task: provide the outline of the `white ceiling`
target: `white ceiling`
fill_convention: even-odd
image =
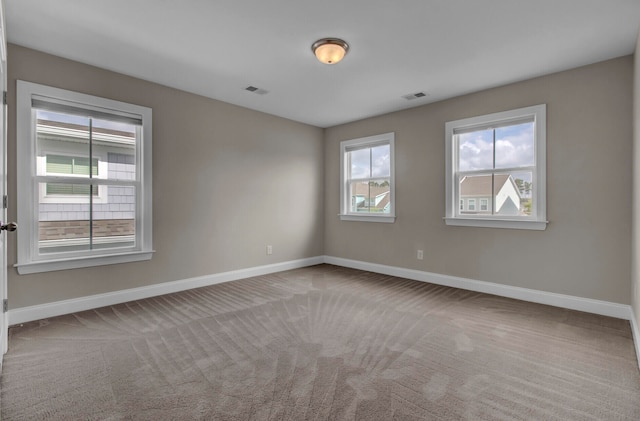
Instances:
[[[567,69],[633,53],[640,22],[640,0],[326,0],[322,1],[288,0],[5,0],[7,37],[9,42],[264,112],[321,127],[327,127]],[[336,65],[324,65],[316,61],[309,46],[323,36],[344,38],[352,48],[344,60]],[[264,96],[244,90],[249,84],[270,91]],[[422,91],[428,96],[408,101],[401,96]]]

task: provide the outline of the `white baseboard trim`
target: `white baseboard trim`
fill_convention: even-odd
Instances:
[[[636,356],[638,361],[638,365],[640,369],[640,330],[634,314],[633,315],[633,311],[630,320],[632,333],[635,346]]]
[[[579,297],[499,284],[483,281],[403,268],[341,258],[325,256],[324,263],[378,273],[425,282],[511,298],[591,313],[627,320],[633,320],[631,306],[610,302]],[[639,342],[636,340],[636,348]]]
[[[314,257],[197,277],[123,290],[9,310],[6,314],[9,326],[27,322],[121,303],[139,299],[143,299],[175,292],[293,269],[325,263],[420,281],[533,302],[629,320],[635,323],[631,306],[615,303],[506,285],[386,265],[327,256]],[[635,339],[636,347],[640,347],[640,333],[637,326],[633,325]]]
[[[94,295],[9,310],[6,314],[10,326],[51,317],[118,304],[125,302],[157,296],[246,278],[310,266],[324,263],[324,256],[308,258],[237,270],[164,283]]]

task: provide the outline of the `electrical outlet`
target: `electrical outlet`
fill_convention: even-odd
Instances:
[[[272,250],[272,245],[267,245],[266,248],[266,254],[268,255],[272,255],[273,249]]]
[[[423,260],[424,254],[423,255],[423,250],[417,250],[417,259],[419,260]]]

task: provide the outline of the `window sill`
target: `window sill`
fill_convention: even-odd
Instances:
[[[446,217],[445,218],[446,225],[455,226],[480,227],[491,228],[512,229],[535,230],[545,230],[549,221],[522,220],[490,219],[454,218]]]
[[[14,265],[20,275],[45,272],[72,269],[114,264],[148,260],[151,260],[153,251],[145,251],[143,252],[132,252],[128,253],[107,255],[84,257],[80,258],[39,261],[27,263],[19,263]]]
[[[395,223],[395,215],[363,215],[343,214],[339,214],[341,221],[352,221],[367,222],[390,223]]]

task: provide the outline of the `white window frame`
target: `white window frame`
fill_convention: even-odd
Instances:
[[[545,230],[548,223],[546,216],[546,103],[528,107],[447,122],[445,126],[446,158],[446,208],[445,221],[446,225],[497,228],[541,230]],[[456,132],[486,129],[496,125],[508,125],[511,121],[515,124],[529,118],[534,124],[534,166],[526,169],[532,171],[533,190],[531,194],[533,202],[532,216],[512,216],[477,214],[462,214],[458,208],[459,193],[458,172],[458,143],[456,137]],[[504,170],[494,169],[489,171],[498,172]]]
[[[485,198],[480,198],[479,201],[479,210],[480,212],[489,211],[489,199]],[[484,205],[484,210],[483,208]]]
[[[17,186],[18,226],[18,262],[14,265],[20,274],[25,274],[147,260],[151,259],[153,253],[152,244],[152,112],[150,108],[24,81],[17,81]],[[129,246],[69,252],[49,253],[39,253],[38,242],[39,203],[40,195],[39,189],[40,179],[52,176],[38,176],[37,169],[38,163],[35,127],[35,111],[32,105],[33,98],[44,98],[53,102],[71,104],[75,107],[120,116],[131,116],[142,121],[139,134],[141,141],[136,143],[136,179],[130,184],[136,188],[135,235],[135,245]],[[123,185],[123,180],[101,180],[102,185]],[[67,176],[60,179],[67,180]]]
[[[346,221],[380,222],[385,223],[391,223],[395,222],[395,153],[394,149],[395,137],[395,132],[391,132],[382,134],[342,141],[340,145],[340,166],[341,170],[340,205],[340,211],[339,216],[341,220]],[[348,165],[347,153],[351,150],[358,148],[368,148],[388,144],[390,148],[390,176],[389,174],[390,192],[389,213],[384,214],[380,213],[372,213],[368,214],[351,212],[351,201],[349,185],[350,179],[350,169]]]

